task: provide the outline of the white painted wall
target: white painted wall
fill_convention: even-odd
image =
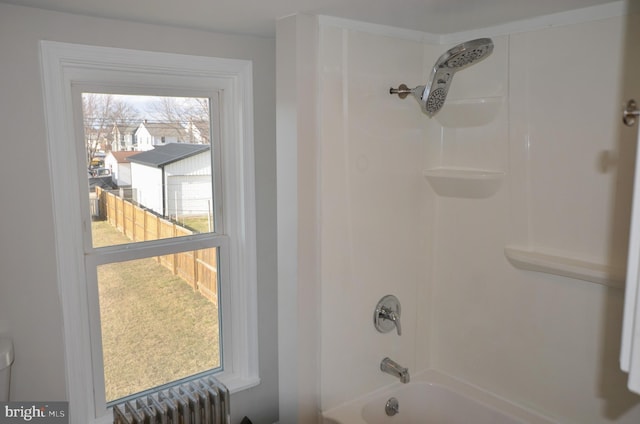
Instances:
[[[277,23],[277,150],[278,260],[279,398],[280,424],[316,423],[319,409],[321,375],[320,370],[320,283],[318,229],[319,218],[318,197],[319,185],[317,159],[318,144],[317,87],[317,23],[314,17],[301,15],[284,18]]]
[[[167,178],[167,204],[168,214],[172,216],[206,216],[211,214],[213,209],[211,165],[212,155],[210,150],[167,165],[165,171]]]
[[[188,216],[195,216],[202,217],[211,216],[212,213],[213,203],[211,194],[212,190],[211,176],[180,176],[169,176],[167,180],[168,196],[167,194],[169,216],[177,216],[178,221],[181,217]]]
[[[164,171],[170,176],[211,176],[211,168],[212,154],[210,150],[167,164]]]
[[[120,163],[112,169],[114,169],[116,183],[120,186],[126,187],[131,185],[131,163],[128,162],[124,163]]]
[[[276,312],[275,165],[275,44],[273,39],[229,35],[112,20],[96,19],[4,4],[0,4],[0,90],[0,125],[8,142],[0,156],[0,176],[6,183],[2,187],[4,219],[0,220],[0,241],[3,253],[0,257],[0,331],[14,340],[16,358],[12,372],[11,397],[15,400],[65,400],[67,396],[62,335],[62,317],[55,278],[56,265],[51,214],[52,207],[51,184],[65,184],[49,179],[38,45],[39,40],[46,40],[188,54],[253,60],[258,253],[258,301],[260,368],[261,386],[233,395],[233,423],[239,422],[243,415],[249,416],[254,423],[271,424],[278,419]]]
[[[150,209],[162,216],[165,212],[164,207],[163,188],[163,174],[162,169],[133,162],[131,164],[131,184],[136,193],[136,198],[138,202],[146,208]]]
[[[144,125],[140,125],[136,131],[135,136],[136,136],[137,144],[136,149],[142,151],[148,151],[153,149],[154,143],[155,140]]]
[[[421,114],[416,101],[387,95],[389,86],[422,84],[439,55],[454,43],[439,45],[406,35],[390,36],[376,31],[350,30],[331,20],[321,25],[318,73],[320,77],[320,144],[317,157],[319,179],[319,206],[321,298],[321,409],[326,410],[393,382],[393,378],[378,371],[380,359],[387,355],[414,371],[435,367],[565,423],[636,423],[640,421],[640,397],[629,393],[618,365],[623,290],[566,277],[517,269],[506,260],[504,246],[517,245],[602,267],[605,278],[618,285],[625,264],[635,131],[620,126],[620,105],[629,97],[640,97],[640,77],[639,16],[602,19],[522,32],[491,34],[497,47],[490,58],[455,75],[446,108],[432,120]],[[402,302],[403,337],[374,331],[371,318],[376,301],[386,293],[396,294]],[[471,168],[494,172],[499,177],[489,184],[448,179],[444,188],[422,177],[423,170]]]

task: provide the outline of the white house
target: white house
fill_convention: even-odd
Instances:
[[[154,211],[162,216],[168,217],[208,215],[212,206],[211,202],[212,184],[210,145],[179,143],[171,143],[164,145],[156,146],[151,150],[138,153],[128,157],[131,167],[131,185],[139,204]]]
[[[165,145],[171,143],[179,143],[185,141],[187,137],[182,126],[178,123],[152,122],[145,120],[140,124],[135,132],[135,138],[137,145],[136,151],[146,151],[151,149],[155,146]]]
[[[135,135],[138,125],[131,125],[115,124],[112,131],[112,146],[111,144],[112,151],[130,151],[135,150],[136,143],[136,139]]]
[[[210,127],[208,121],[200,120],[189,120],[186,127],[186,133],[188,137],[187,141],[191,143],[206,144],[210,144]]]
[[[110,170],[114,182],[120,187],[131,185],[131,164],[127,158],[138,153],[134,151],[112,151],[105,156],[104,163],[104,167]]]

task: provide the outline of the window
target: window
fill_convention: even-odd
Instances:
[[[197,57],[47,42],[41,42],[41,52],[51,180],[64,183],[52,184],[59,286],[62,304],[71,417],[79,423],[108,421],[108,402],[203,373],[214,372],[233,392],[258,384],[255,240],[255,204],[253,162],[251,63],[247,61]],[[155,137],[149,130],[153,121],[141,120],[141,136],[127,128],[127,134],[139,140],[135,155],[130,157],[131,170],[120,169],[108,144],[119,140],[116,135],[103,137],[82,104],[93,96],[144,96],[148,99],[192,99],[207,104],[208,122],[195,133],[193,122],[203,122],[202,116],[183,120],[184,133],[174,136],[166,132]],[[203,344],[172,364],[166,355],[153,367],[161,372],[151,373],[117,355],[124,336],[150,344],[170,341],[195,346],[196,341],[155,334],[149,327],[132,328],[121,324],[161,318],[141,318],[130,304],[131,296],[157,297],[157,289],[169,294],[163,297],[190,302],[187,315],[174,315],[160,327],[175,325],[177,333],[193,337]],[[92,181],[101,178],[91,168],[109,162],[109,177],[134,180],[140,174],[139,183],[121,184],[115,195],[107,195],[108,189],[87,190]],[[173,232],[148,236],[132,223],[135,207],[147,214],[147,219],[171,225]],[[160,147],[176,157],[190,158],[181,164],[152,157]],[[189,271],[200,265],[202,280],[190,280]],[[167,304],[151,304],[148,308],[167,308]],[[204,327],[204,333],[198,333],[196,326]],[[149,379],[137,382],[141,374]],[[157,284],[144,286],[148,279]],[[197,165],[202,157],[207,165]]]
[[[219,119],[212,111],[219,111],[218,96],[209,98],[144,96],[83,92],[81,96],[84,143],[88,172],[79,175],[92,175],[88,178],[91,218],[91,243],[84,246],[86,280],[91,281],[97,276],[104,386],[107,404],[184,379],[222,369],[219,306],[219,254],[226,255],[226,236],[215,233],[222,223],[221,195],[212,189],[221,177],[219,161],[220,151]],[[172,138],[172,143],[145,150],[121,153],[113,149],[113,141],[120,140],[111,128],[145,129],[155,135]],[[132,242],[143,252],[149,241],[160,239],[172,245],[173,251],[171,255],[155,256],[151,251],[148,257],[123,261],[113,253],[126,253]],[[207,131],[217,134],[203,142],[187,136],[188,123],[194,119],[205,122]],[[208,249],[197,248],[189,236],[212,232],[211,241],[220,240]],[[100,156],[109,164],[110,170],[103,169],[95,162]]]

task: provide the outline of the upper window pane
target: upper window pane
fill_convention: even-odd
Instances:
[[[90,212],[94,221],[106,221],[127,236],[122,243],[160,239],[215,231],[212,134],[210,98],[181,97],[138,96],[101,93],[83,93],[82,97],[87,179],[90,192]],[[92,230],[93,247],[101,247],[111,245]]]

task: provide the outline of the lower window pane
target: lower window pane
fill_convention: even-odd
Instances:
[[[106,400],[110,402],[137,393],[220,367],[220,350],[217,271],[217,248],[208,249],[99,266],[98,273]]]

